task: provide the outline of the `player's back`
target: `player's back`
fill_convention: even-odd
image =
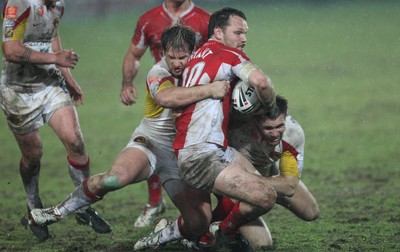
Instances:
[[[203,142],[214,143],[220,146],[227,147],[227,133],[229,117],[230,103],[230,91],[225,99],[219,100],[208,98],[188,106],[181,115],[176,122],[177,136],[174,144],[174,148],[178,149]],[[215,81],[227,80],[234,84],[237,78],[241,65],[248,61],[247,56],[239,50],[227,47],[221,43],[214,40],[209,40],[192,56],[186,66],[183,76],[184,87],[188,87],[200,85],[207,85]]]
[[[214,40],[210,40],[206,43],[193,54],[186,66],[186,69],[183,78],[185,87],[207,84],[215,81],[222,80],[233,81],[237,79],[238,71],[241,65],[249,60],[247,56],[243,52],[236,49],[227,47],[221,43]]]

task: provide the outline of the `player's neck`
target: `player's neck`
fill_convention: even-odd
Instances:
[[[190,1],[186,1],[180,2],[166,0],[165,3],[165,5],[169,12],[175,16],[178,16],[189,8],[191,3]]]

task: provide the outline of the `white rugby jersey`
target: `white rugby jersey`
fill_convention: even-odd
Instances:
[[[266,176],[270,176],[275,163],[279,168],[280,174],[300,177],[302,171],[304,159],[304,149],[305,139],[304,132],[300,124],[289,115],[285,119],[285,130],[282,139],[278,145],[274,147],[269,145],[266,145],[257,129],[255,121],[249,121],[243,125],[243,123],[237,128],[230,130],[229,135],[229,145],[235,148],[249,160],[262,175]]]
[[[188,106],[177,120],[176,124],[177,134],[173,147],[177,150],[192,145],[202,143],[213,143],[223,147],[227,147],[227,133],[229,117],[230,103],[230,91],[225,98],[221,100],[211,99],[211,98],[203,100]],[[210,40],[205,44],[194,54],[191,57],[185,68],[183,76],[183,82],[185,87],[201,85],[207,85],[215,81],[222,80],[230,81],[232,86],[237,82],[240,69],[250,60],[242,51],[228,47],[214,40]]]
[[[52,52],[51,43],[57,33],[57,29],[64,10],[64,2],[61,0],[48,7],[39,0],[6,0],[2,14],[3,21],[2,32],[3,42],[18,40],[33,50],[41,52]],[[14,63],[5,61],[3,56],[3,66],[1,82],[16,91],[23,92],[34,92],[56,82],[61,82],[63,78],[59,69],[53,64],[44,64]]]

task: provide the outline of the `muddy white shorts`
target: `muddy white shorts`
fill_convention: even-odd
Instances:
[[[220,172],[236,159],[237,151],[233,148],[229,147],[225,149],[217,145],[210,143],[201,143],[180,149],[178,153],[178,165],[180,169],[180,174],[184,181],[194,188],[200,189],[211,193],[215,181]]]
[[[64,84],[60,86],[49,86],[37,92],[31,93],[23,93],[17,92],[3,84],[0,84],[0,105],[4,112],[10,129],[17,134],[26,134],[42,126],[49,121],[55,111],[60,108],[73,105],[71,98]]]
[[[149,160],[152,172],[149,176],[150,177],[155,171],[160,179],[162,183],[163,183],[171,179],[180,179],[179,170],[174,152],[172,146],[173,138],[168,139],[159,135],[153,134],[148,131],[146,126],[143,120],[140,125],[136,129],[126,147],[127,148],[135,148],[139,149],[144,152],[147,156]]]

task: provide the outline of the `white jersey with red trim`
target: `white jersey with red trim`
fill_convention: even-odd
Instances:
[[[203,100],[188,106],[176,121],[177,135],[173,146],[176,150],[200,143],[213,143],[226,148],[228,143],[227,138],[227,133],[229,118],[229,112],[231,104],[230,93],[222,100],[211,99],[211,98]],[[230,81],[233,86],[238,79],[239,72],[245,63],[249,62],[249,58],[242,51],[228,47],[214,40],[210,40],[192,55],[186,66],[183,76],[183,82],[185,87],[203,85],[207,85],[215,81],[225,80]]]
[[[2,15],[3,19],[2,36],[3,42],[13,41],[17,40],[33,50],[41,52],[52,52],[51,42],[56,35],[58,26],[64,10],[64,1],[58,1],[47,7],[42,1],[36,0],[8,0],[5,3]],[[63,78],[59,69],[53,64],[27,64],[8,62],[3,58],[3,68],[1,82],[16,91],[21,92],[34,92],[43,89],[51,84],[63,82]]]
[[[249,160],[263,176],[277,175],[274,170],[275,164],[279,169],[280,174],[300,177],[303,168],[305,136],[302,127],[289,114],[285,121],[285,129],[281,142],[276,146],[267,145],[256,128],[256,122],[251,120],[244,124],[243,123],[237,128],[230,130],[229,139],[229,145],[236,149]]]

